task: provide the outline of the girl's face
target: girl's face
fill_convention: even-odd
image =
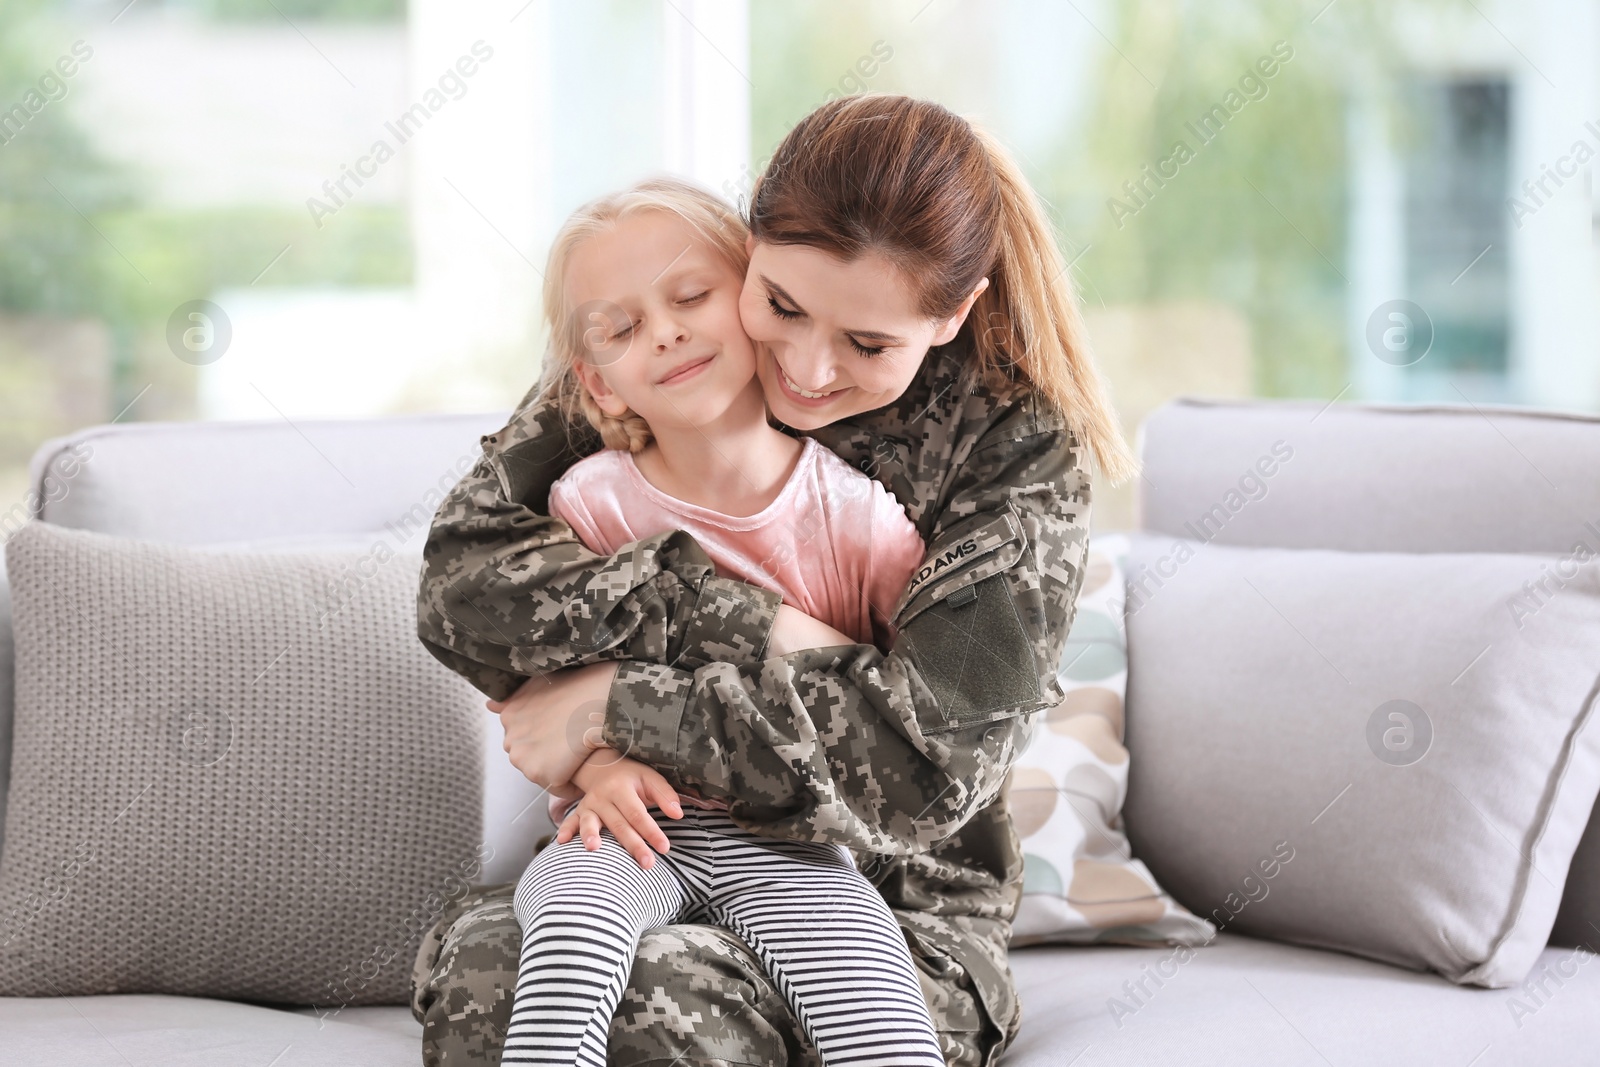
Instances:
[[[603,412],[620,417],[630,409],[649,424],[654,434],[675,427],[705,427],[739,403],[760,405],[760,385],[755,376],[755,349],[741,326],[738,304],[742,280],[736,269],[677,215],[664,209],[626,215],[601,233],[584,240],[572,253],[567,269],[566,292],[584,337],[584,357],[575,369]]]
[[[901,272],[880,254],[872,251],[848,263],[810,246],[760,242],[748,239],[751,260],[738,307],[745,331],[759,349],[757,368],[767,403],[776,419],[798,430],[815,429],[852,415],[879,408],[898,398],[911,384],[929,348],[953,339],[988,279],[982,281],[952,318],[932,321],[918,309],[914,293]]]

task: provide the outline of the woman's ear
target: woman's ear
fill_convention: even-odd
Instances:
[[[968,316],[977,299],[990,286],[989,278],[983,277],[961,304],[954,315],[940,324],[931,342],[933,346],[946,344],[954,338]]]
[[[745,244],[745,249],[748,257],[753,255],[753,251],[756,243],[753,233],[747,233]]]
[[[573,367],[580,382],[593,399],[596,405],[605,415],[615,418],[624,418],[631,410],[618,394],[610,388],[597,368],[580,359]]]

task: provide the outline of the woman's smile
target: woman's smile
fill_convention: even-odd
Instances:
[[[817,392],[802,390],[773,357],[774,364],[777,369],[779,378],[789,398],[795,402],[808,405],[820,405],[832,399],[834,395],[842,390],[836,389],[823,392]]]

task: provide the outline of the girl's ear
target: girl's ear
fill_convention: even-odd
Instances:
[[[747,257],[753,255],[753,251],[756,243],[753,233],[747,233],[745,246]]]
[[[964,300],[954,315],[940,324],[931,342],[933,346],[946,344],[954,338],[968,316],[977,299],[989,286],[989,279],[984,276]]]
[[[629,412],[629,406],[607,384],[597,368],[581,359],[575,363],[574,368],[582,385],[605,415],[615,418],[624,418]]]

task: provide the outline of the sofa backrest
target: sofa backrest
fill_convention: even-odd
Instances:
[[[1600,550],[1600,417],[1486,406],[1413,406],[1183,398],[1156,409],[1141,427],[1140,528],[1227,544],[1363,550],[1568,553],[1579,539]],[[44,501],[37,515],[50,523],[157,541],[197,544],[300,538],[310,542],[398,529],[410,543],[424,535],[432,512],[420,503],[453,484],[481,452],[479,437],[504,426],[510,412],[369,419],[106,425],[45,442],[33,458],[31,488]],[[9,595],[0,558],[0,821],[9,771],[13,673]],[[509,779],[496,731],[489,731],[486,826],[503,825],[520,809],[523,782]]]
[[[504,426],[510,413],[397,416],[365,420],[326,420],[151,423],[97,426],[47,442],[34,453],[30,483],[45,499],[39,517],[54,524],[167,543],[199,544],[295,537],[358,535],[381,529],[409,514],[430,488],[450,488],[481,454],[479,437]]]
[[[1138,526],[1149,531],[1223,544],[1368,551],[1569,553],[1578,539],[1600,551],[1600,418],[1580,414],[1478,405],[1328,404],[1322,401],[1239,401],[1181,397],[1153,411],[1139,430],[1144,469],[1139,488]]]
[[[271,541],[316,547],[337,544],[366,548],[379,532],[390,542],[420,551],[438,501],[481,456],[480,437],[506,425],[510,411],[471,414],[409,415],[360,420],[176,422],[96,426],[43,443],[32,459],[30,485],[39,502],[34,516],[54,524],[153,541],[197,545]],[[486,864],[486,878],[516,877],[522,866],[515,858],[549,820],[520,818],[514,831],[507,829],[538,792],[505,761],[500,730],[486,730],[485,834],[515,834],[516,841],[491,840],[504,865]],[[10,596],[0,555],[0,828],[9,778],[14,681]],[[8,538],[21,516],[11,515],[2,534]]]

